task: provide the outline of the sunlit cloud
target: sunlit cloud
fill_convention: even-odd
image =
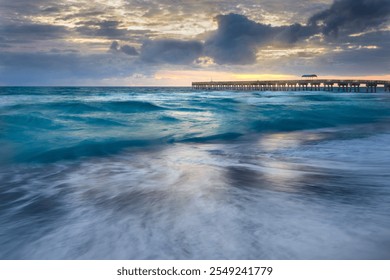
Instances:
[[[349,9],[351,0],[343,0],[333,3],[333,0],[287,1],[244,0],[239,3],[225,0],[210,1],[206,0],[180,2],[169,0],[150,0],[146,1],[128,0],[105,1],[101,0],[65,0],[59,3],[48,0],[22,0],[15,2],[9,1],[0,3],[0,57],[0,84],[28,83],[16,73],[27,73],[22,77],[27,77],[30,70],[58,78],[46,82],[50,85],[60,81],[75,82],[73,72],[66,76],[65,72],[55,72],[68,66],[60,66],[66,54],[73,65],[88,60],[88,65],[77,65],[76,69],[84,69],[88,67],[101,68],[106,76],[96,76],[96,69],[88,70],[77,83],[132,85],[190,85],[191,81],[208,80],[226,80],[271,79],[295,77],[304,72],[314,72],[324,76],[336,75],[351,76],[383,76],[390,71],[390,65],[385,61],[390,61],[390,20],[387,12],[390,5],[387,0],[378,0],[370,6],[370,1],[355,0],[353,9]],[[109,49],[114,41],[119,44],[115,52]],[[364,67],[358,67],[356,56]],[[47,63],[38,60],[48,59]]]

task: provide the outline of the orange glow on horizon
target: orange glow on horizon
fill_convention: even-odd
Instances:
[[[352,76],[339,76],[335,75],[323,76],[318,76],[318,79],[342,79],[349,80],[347,79],[353,80],[351,79],[368,80],[389,80],[390,82],[390,74],[384,74],[382,75],[372,75],[358,76],[360,75]]]
[[[252,74],[242,73],[224,72],[214,71],[206,70],[208,71],[185,70],[181,71],[177,70],[163,70],[156,73],[155,78],[157,85],[160,81],[161,85],[183,86],[187,86],[191,85],[191,82],[210,81],[236,81],[243,80],[241,81],[250,80],[270,80],[287,79],[285,80],[294,79],[301,79],[301,76],[298,76],[286,74]],[[346,79],[389,80],[390,82],[390,74],[383,74],[385,75],[357,76],[350,76],[344,75],[340,76],[330,75],[318,75],[318,79]]]

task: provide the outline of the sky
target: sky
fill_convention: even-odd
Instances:
[[[238,1],[216,0],[67,0],[58,1],[42,0],[0,0],[0,85],[41,85],[54,86],[58,85],[103,86],[190,86],[192,81],[229,80],[293,79],[305,74],[316,74],[321,77],[370,78],[390,80],[390,0],[244,0]]]

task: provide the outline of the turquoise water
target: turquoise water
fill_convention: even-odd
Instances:
[[[0,91],[0,229],[0,259],[390,259],[390,93],[260,92],[194,91],[188,88],[100,88],[2,87]]]

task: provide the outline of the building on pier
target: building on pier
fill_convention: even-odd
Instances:
[[[319,77],[315,74],[305,74],[300,77],[305,78],[312,78],[313,79]]]

